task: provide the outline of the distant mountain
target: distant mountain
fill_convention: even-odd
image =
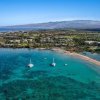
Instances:
[[[65,21],[53,22],[43,23],[31,24],[23,25],[9,26],[5,27],[8,28],[28,28],[26,29],[30,28],[28,29],[34,29],[32,30],[37,29],[57,29],[61,28],[72,29],[100,29],[100,21],[86,20],[75,20],[71,21]]]

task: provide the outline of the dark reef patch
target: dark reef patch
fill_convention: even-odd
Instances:
[[[4,68],[6,69],[1,69],[0,72],[0,80],[5,80],[9,79],[12,74],[13,74],[12,69]]]
[[[24,100],[100,100],[100,85],[95,85],[98,83],[93,82],[88,84],[82,83],[73,79],[67,77],[61,76],[55,77],[51,76],[49,77],[42,77],[38,79],[34,80],[30,79],[24,80],[18,80],[7,83],[2,85],[2,87],[0,87],[0,93],[4,95],[6,99],[7,97],[8,99],[9,100],[21,100],[19,99]],[[37,72],[41,74],[42,73],[43,75],[43,72],[39,71],[41,72]]]
[[[23,77],[24,78],[32,79],[42,77],[47,77],[48,76],[48,72],[46,71],[37,70],[39,71],[26,70],[28,71],[24,72]]]

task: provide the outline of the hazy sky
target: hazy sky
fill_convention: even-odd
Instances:
[[[24,24],[37,23],[53,21],[57,21],[72,20],[84,19],[85,20],[100,20],[100,0],[0,0],[0,26],[9,25]]]

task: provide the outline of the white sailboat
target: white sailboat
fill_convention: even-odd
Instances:
[[[68,64],[65,64],[66,67]]]
[[[53,61],[51,65],[52,66],[54,66],[55,68],[56,64],[54,60],[54,59],[53,57]]]
[[[28,67],[32,68],[34,66],[31,61],[31,58],[30,60],[30,64],[29,62]]]

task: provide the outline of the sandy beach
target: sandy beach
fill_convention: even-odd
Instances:
[[[59,48],[53,48],[52,50],[59,52],[62,52],[66,54],[67,55],[71,55],[71,56],[79,58],[84,60],[95,64],[99,66],[100,66],[100,62],[96,60],[86,56],[73,52],[63,50]]]

